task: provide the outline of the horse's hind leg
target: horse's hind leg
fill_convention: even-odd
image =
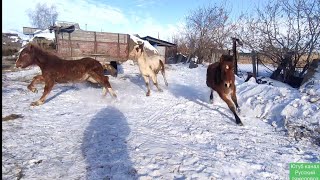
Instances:
[[[38,75],[34,77],[32,81],[27,87],[28,89],[34,93],[37,93],[38,92],[37,88],[34,87],[35,84],[39,83],[44,81],[44,79],[42,75]]]
[[[243,124],[238,116],[236,112],[236,109],[232,101],[228,98],[227,98],[225,94],[219,93],[218,93],[221,98],[226,102],[229,108],[233,113],[235,117],[236,121],[237,124],[242,126]]]
[[[100,84],[103,88],[103,95],[105,96],[107,92],[108,89],[108,91],[113,97],[117,97],[117,96],[113,90],[109,82],[109,80],[108,76],[104,76],[102,72],[101,75],[99,75],[95,72],[91,72],[93,73],[90,73],[90,76]]]
[[[165,74],[165,70],[163,69],[161,69],[161,73],[164,79],[166,87],[167,85],[168,87],[168,82],[167,82]]]
[[[42,105],[45,101],[47,96],[50,92],[52,89],[54,85],[54,81],[52,80],[47,80],[46,82],[45,80],[45,85],[43,94],[39,100],[31,103],[31,106],[35,106]]]
[[[158,91],[162,92],[163,91],[159,86],[157,82],[157,75],[154,73],[152,73],[151,77],[153,82],[156,87],[157,87]]]
[[[167,82],[165,74],[165,69],[164,64],[160,59],[159,61],[161,68],[161,73],[164,79],[166,87],[167,85],[168,87],[168,82]]]
[[[143,76],[147,89],[147,91],[146,96],[150,96],[150,90],[149,81],[149,77],[148,77],[144,75]]]
[[[108,91],[112,96],[116,98],[117,96],[115,92],[113,90],[109,81],[109,78],[106,76],[103,77],[104,81],[104,85],[105,83],[103,90],[103,95],[105,96],[107,92],[107,89]]]

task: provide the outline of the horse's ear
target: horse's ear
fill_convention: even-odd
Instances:
[[[32,44],[30,44],[29,49],[31,52],[34,48],[34,45]]]
[[[34,45],[30,43],[27,47],[27,50],[30,52],[34,50]]]
[[[144,43],[143,41],[140,45],[139,43],[139,48],[142,49],[143,49],[144,45]]]

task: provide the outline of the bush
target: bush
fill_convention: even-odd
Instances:
[[[18,49],[14,48],[5,48],[7,49],[2,49],[2,56],[11,56],[17,53],[18,51]]]

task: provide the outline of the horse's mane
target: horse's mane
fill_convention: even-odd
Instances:
[[[25,46],[25,47],[32,46],[33,46],[34,49],[36,53],[40,54],[44,56],[52,57],[56,57],[60,59],[59,56],[58,57],[55,53],[45,49],[41,47],[36,43],[31,42],[26,45]]]
[[[216,67],[214,79],[215,84],[219,84],[223,81],[221,73],[221,69],[220,65]]]
[[[39,51],[43,51],[41,52],[48,55],[48,56],[52,55],[56,56],[56,54],[39,46],[38,44],[34,43],[30,43],[31,46],[32,44],[35,48],[36,49]]]

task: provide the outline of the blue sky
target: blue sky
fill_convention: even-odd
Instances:
[[[179,28],[183,27],[186,15],[199,7],[210,3],[219,5],[223,4],[230,10],[232,19],[236,19],[241,12],[251,12],[254,7],[261,6],[266,0],[179,0],[133,0],[129,1],[121,0],[65,0],[61,1],[51,0],[3,0],[2,32],[22,32],[22,27],[27,26],[31,26],[29,19],[26,13],[29,8],[34,8],[37,2],[47,3],[49,5],[56,5],[59,15],[57,20],[75,22],[79,23],[81,29],[85,29],[87,24],[87,30],[96,31],[112,32],[119,33],[138,34],[141,36],[152,36],[157,37],[158,33],[161,39],[169,40],[173,33],[177,33]]]

